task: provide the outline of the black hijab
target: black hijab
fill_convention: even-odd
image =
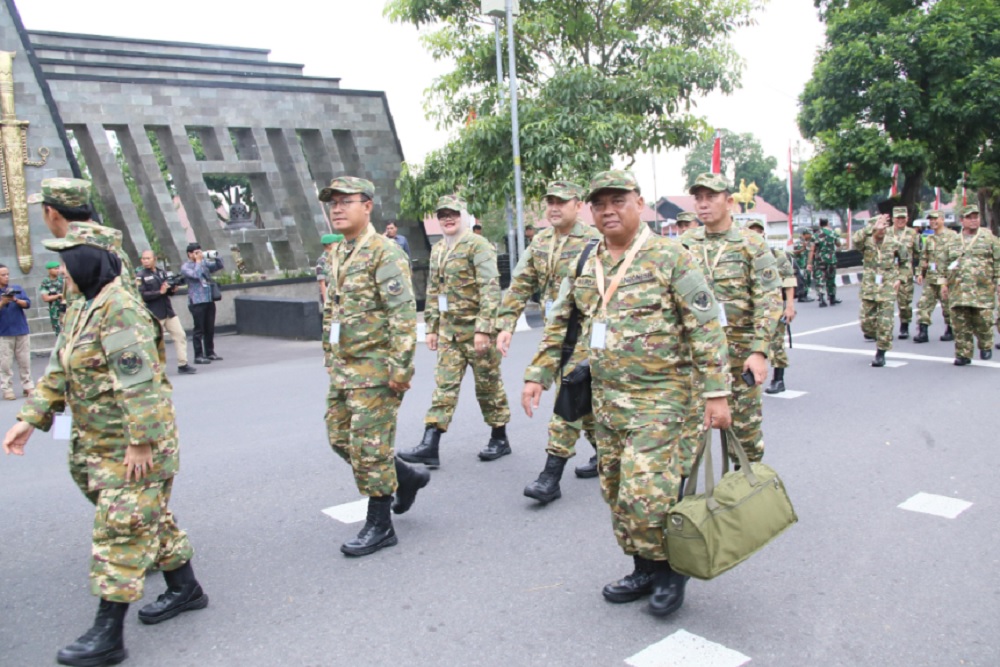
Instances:
[[[79,245],[60,251],[60,255],[70,276],[80,292],[89,300],[94,299],[104,287],[120,275],[121,271],[121,262],[119,258],[106,250],[88,245]]]

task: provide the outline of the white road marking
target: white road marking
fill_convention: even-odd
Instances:
[[[889,368],[897,368],[902,367],[907,365],[907,362],[897,361],[892,360],[888,358],[885,362],[885,366]]]
[[[360,500],[331,507],[322,510],[323,513],[336,520],[346,524],[357,523],[365,520],[367,515],[368,498],[365,498]]]
[[[848,327],[860,325],[860,320],[857,320],[842,324],[830,326],[803,332],[793,332],[793,339],[800,337]]]
[[[970,507],[973,503],[950,497],[920,492],[910,498],[898,506],[901,509],[929,514],[946,518],[953,519]]]
[[[801,391],[791,390],[787,390],[781,393],[773,394],[765,394],[765,395],[777,398],[789,399],[793,399],[798,398],[807,394],[809,392]]]
[[[522,313],[519,317],[516,323],[515,329],[515,333],[519,332],[530,331],[532,330],[526,319],[525,315]]]
[[[739,667],[750,662],[751,658],[740,653],[683,630],[678,630],[671,635],[626,659],[625,663],[633,667]]]
[[[874,357],[874,349],[841,348],[823,345],[807,344],[796,344],[793,349],[797,349],[859,355]],[[903,352],[898,352],[895,348],[887,353],[888,357],[887,363],[891,363],[893,358],[915,361],[926,361],[953,364],[953,357],[942,357]],[[971,365],[992,368],[1000,368],[1000,363],[993,361],[984,361],[974,358]]]

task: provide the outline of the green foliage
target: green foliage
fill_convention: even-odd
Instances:
[[[692,109],[694,98],[715,90],[729,92],[736,86],[741,62],[728,41],[734,29],[749,23],[761,0],[520,0],[521,14],[515,22],[521,152],[525,196],[529,201],[542,195],[546,181],[561,177],[586,182],[595,171],[610,168],[616,155],[629,157],[643,151],[690,145],[706,132],[706,124]],[[384,13],[392,20],[425,29],[423,42],[435,58],[455,61],[454,70],[436,80],[427,92],[426,110],[439,126],[457,130],[452,142],[428,156],[423,165],[405,165],[400,181],[403,215],[420,216],[431,209],[437,196],[461,189],[475,215],[501,209],[505,197],[513,195],[511,123],[508,107],[499,103],[493,28],[479,14],[479,3],[455,0],[389,0]],[[463,127],[471,109],[478,119]]]

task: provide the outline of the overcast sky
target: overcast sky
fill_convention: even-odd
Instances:
[[[132,0],[16,0],[23,22],[28,29],[206,43],[270,49],[273,61],[304,64],[306,75],[340,77],[342,87],[386,91],[406,159],[419,162],[426,153],[444,144],[448,138],[423,117],[423,90],[447,67],[425,54],[414,28],[390,24],[382,15],[383,0],[282,0],[270,4],[228,0],[172,0],[166,3],[149,3]],[[765,12],[758,16],[758,25],[740,31],[734,43],[746,62],[741,90],[730,96],[715,95],[700,101],[698,107],[712,126],[757,134],[767,153],[779,158],[779,170],[785,175],[789,142],[800,140],[795,122],[798,95],[809,78],[816,51],[823,42],[823,27],[810,0],[771,0]],[[680,172],[685,151],[673,151],[655,156],[638,156],[634,169],[646,195],[680,194],[685,185]]]

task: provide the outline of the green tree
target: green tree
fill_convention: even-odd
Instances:
[[[733,177],[733,186],[737,188],[742,180],[748,185],[755,182],[759,189],[758,195],[780,210],[787,210],[788,204],[787,180],[776,175],[778,160],[771,156],[766,156],[758,139],[751,133],[736,134],[726,129],[721,129],[721,165],[722,173]],[[688,183],[692,183],[699,174],[710,171],[714,144],[714,136],[696,145],[688,154],[682,171]],[[805,202],[796,195],[795,203],[800,206]]]
[[[641,151],[691,145],[706,132],[706,122],[692,110],[694,98],[715,90],[730,92],[736,86],[741,62],[728,40],[735,29],[749,23],[761,0],[521,0],[516,32],[521,153],[526,199],[541,197],[545,182],[556,177],[586,180],[596,171],[610,167],[616,155],[627,159]],[[437,196],[461,188],[475,214],[500,209],[505,198],[513,194],[511,124],[508,108],[499,104],[493,29],[479,13],[480,2],[452,0],[389,0],[384,13],[393,21],[424,29],[423,42],[435,58],[454,61],[454,70],[436,80],[426,94],[426,112],[439,126],[456,130],[449,144],[429,155],[423,165],[406,164],[400,181],[403,215],[417,216],[431,209]],[[464,126],[472,111],[476,119]]]

